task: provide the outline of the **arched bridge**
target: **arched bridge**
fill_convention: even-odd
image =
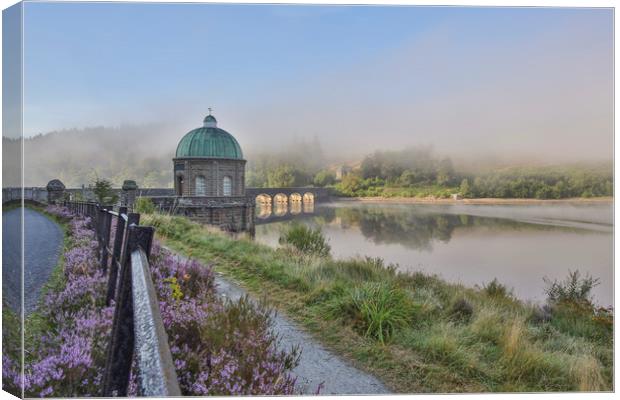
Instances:
[[[296,214],[297,208],[302,209],[300,204],[304,204],[304,211],[307,207],[307,204],[325,202],[330,201],[330,194],[329,190],[325,188],[309,187],[295,187],[291,188],[246,188],[246,197],[255,199],[258,205],[265,205],[274,206],[274,212],[284,207],[289,207],[292,214]],[[22,193],[22,188],[3,188],[3,193],[2,198],[4,203],[21,201],[23,192],[23,200],[29,202],[34,202],[40,204],[49,204],[50,198],[53,202],[56,197],[61,197],[67,194],[70,198],[75,193],[79,192],[83,197],[92,197],[91,195],[85,196],[86,192],[93,192],[89,189],[66,189],[60,181],[54,180],[49,182],[47,187],[24,187]],[[154,193],[174,196],[173,189],[166,188],[162,189],[144,189],[140,191],[142,195],[148,196]],[[119,194],[123,191],[117,189]]]
[[[330,197],[329,190],[325,188],[309,187],[295,187],[291,188],[246,188],[246,196],[256,199],[257,204],[265,203],[270,204],[286,204],[306,202],[311,202],[316,203],[329,201]]]

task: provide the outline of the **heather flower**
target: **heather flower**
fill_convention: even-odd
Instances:
[[[261,394],[265,395],[290,394],[295,393],[295,379],[289,372],[298,362],[298,350],[287,353],[276,350],[277,339],[271,331],[271,312],[261,306],[256,306],[246,298],[234,303],[225,303],[216,296],[213,269],[194,260],[188,260],[176,257],[156,244],[152,253],[152,276],[160,298],[160,308],[165,328],[169,335],[171,350],[183,395],[244,395]],[[184,295],[180,300],[170,284],[172,277]]]
[[[153,281],[160,303],[160,310],[182,393],[186,395],[266,395],[291,394],[295,392],[295,379],[289,372],[298,364],[298,351],[285,352],[277,350],[277,337],[271,332],[271,312],[260,305],[255,305],[246,298],[234,303],[225,302],[216,295],[213,269],[196,261],[179,258],[163,248],[156,240],[151,251],[150,267]],[[27,348],[24,381],[25,394],[29,397],[42,397],[99,396],[101,391],[107,345],[110,337],[115,306],[104,306],[108,279],[100,270],[97,262],[98,245],[89,219],[74,215],[64,207],[50,205],[45,211],[69,220],[70,244],[64,255],[64,286],[46,292],[39,306],[39,311],[49,330],[32,348]],[[4,388],[20,390],[21,380],[19,364],[3,353],[3,366]],[[130,377],[128,395],[136,396],[139,389],[134,367]],[[111,244],[115,234],[116,224],[113,218]]]

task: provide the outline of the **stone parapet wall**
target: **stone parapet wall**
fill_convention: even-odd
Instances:
[[[169,209],[173,207],[222,207],[229,206],[254,205],[255,203],[253,198],[248,198],[244,196],[216,197],[201,196],[144,196],[149,198],[156,207],[163,209]]]
[[[181,197],[177,196],[155,196],[149,198],[158,210],[170,213],[174,215],[182,215],[201,223],[217,226],[224,230],[233,231],[248,231],[253,232],[255,223],[255,204],[253,199],[249,199],[243,196],[225,197],[185,196]]]
[[[13,187],[9,188],[2,188],[2,202],[5,203],[11,201],[17,201],[22,199],[32,201],[43,203],[47,203],[48,199],[48,192],[46,188],[42,187],[24,187],[22,193],[22,188],[18,187]]]

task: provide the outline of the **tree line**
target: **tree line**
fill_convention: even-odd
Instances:
[[[398,151],[378,151],[364,158],[358,171],[353,172],[334,185],[335,192],[345,196],[387,196],[422,197],[431,196],[445,198],[457,193],[466,198],[522,198],[555,199],[578,197],[613,196],[613,177],[611,163],[583,164],[544,166],[511,167],[475,172],[460,171],[455,168],[450,158],[434,156],[429,149],[418,148]]]
[[[450,158],[437,155],[428,147],[418,147],[395,151],[377,151],[362,158],[355,168],[340,179],[336,179],[336,168],[341,161],[325,156],[319,140],[315,138],[282,145],[277,151],[247,152],[246,187],[289,187],[312,186],[332,188],[335,194],[343,196],[360,196],[449,197],[456,192],[464,197],[529,198],[552,199],[575,197],[613,196],[613,176],[611,163],[493,168],[472,172],[454,164]],[[87,185],[100,177],[109,180],[114,187],[120,187],[125,179],[135,180],[141,188],[172,187],[171,165],[177,138],[170,137],[167,126],[123,126],[116,128],[101,127],[58,131],[25,139],[23,144],[26,161],[24,176],[26,186],[44,186],[50,179],[59,178],[68,187]],[[20,170],[11,167],[20,165],[21,141],[3,137],[3,178],[6,186],[18,186],[20,182]],[[157,147],[145,144],[157,142]]]

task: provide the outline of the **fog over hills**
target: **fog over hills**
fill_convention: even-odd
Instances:
[[[35,135],[24,140],[24,186],[44,186],[49,180],[58,178],[68,187],[78,187],[91,183],[97,177],[108,179],[116,186],[121,186],[124,179],[133,179],[142,187],[172,187],[172,162],[178,142],[185,133],[177,128],[167,124],[149,124],[147,125],[125,125],[113,128],[105,127],[93,127],[81,129],[70,129]],[[315,171],[330,164],[323,156],[321,147],[317,139],[301,140],[293,138],[287,143],[283,143],[281,148],[268,151],[264,149],[252,150],[242,144],[244,156],[248,161],[248,168],[267,159],[273,160],[274,155],[279,163],[302,164]],[[20,186],[19,173],[14,167],[20,164],[20,140],[3,137],[3,186]]]
[[[138,125],[123,125],[116,127],[92,127],[81,129],[70,129],[35,135],[24,140],[25,173],[24,182],[26,186],[44,186],[50,179],[59,178],[69,187],[77,187],[91,183],[96,176],[111,180],[115,186],[120,186],[125,179],[133,179],[142,187],[172,187],[171,166],[177,144],[186,131],[171,123],[154,123]],[[473,155],[466,147],[462,152],[442,151],[425,142],[381,143],[378,136],[360,137],[359,141],[351,146],[328,146],[329,138],[315,136],[308,138],[293,136],[275,141],[257,142],[246,134],[237,135],[234,130],[230,130],[240,141],[250,172],[257,168],[267,168],[282,164],[293,165],[310,173],[344,164],[357,167],[365,156],[379,150],[389,150],[411,148],[415,147],[442,157],[450,157],[458,170],[473,172],[511,166],[539,166],[553,164],[581,163],[590,164],[610,161],[612,157],[581,157],[565,158],[540,156],[538,151],[533,151],[529,154],[523,151],[491,152]],[[3,186],[19,186],[19,176],[16,170],[10,166],[19,165],[20,141],[3,137]]]

